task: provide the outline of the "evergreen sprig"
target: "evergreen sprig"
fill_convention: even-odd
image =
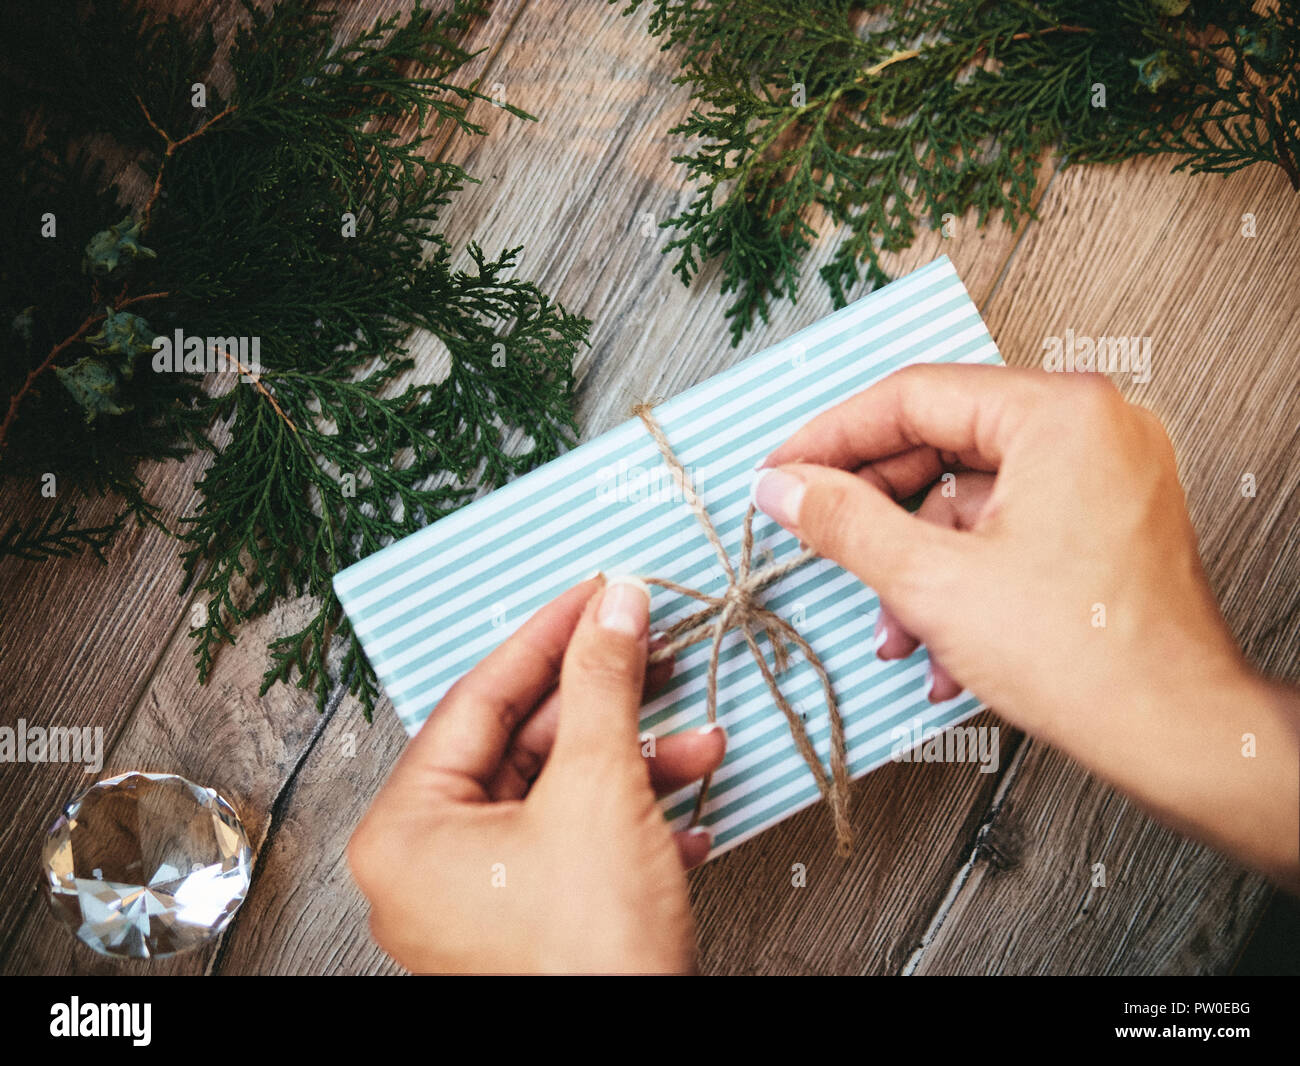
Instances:
[[[12,240],[0,253],[9,354],[0,375],[12,416],[0,437],[0,479],[12,485],[51,471],[80,492],[115,495],[138,521],[161,521],[137,472],[139,461],[210,452],[196,509],[174,523],[187,575],[205,607],[192,630],[200,678],[208,677],[221,644],[234,642],[239,626],[291,596],[310,596],[318,606],[301,630],[274,640],[262,691],[278,680],[312,688],[321,708],[339,677],[371,712],[379,688],[331,588],[335,572],[557,453],[572,440],[572,358],[589,325],[513,274],[519,248],[491,256],[472,243],[462,270],[441,230],[446,207],[471,177],[456,164],[435,158],[433,138],[451,129],[481,135],[467,108],[487,97],[455,76],[472,56],[459,43],[486,6],[479,0],[387,18],[345,43],[335,41],[333,17],[306,0],[283,0],[268,11],[249,4],[229,56],[230,96],[219,94],[210,75],[219,58],[211,35],[175,18],[152,22],[133,3],[97,1],[87,13],[58,1],[20,18],[0,70],[23,115],[8,124],[4,163],[21,202],[4,220]],[[259,339],[260,365],[215,378],[152,369],[150,340],[180,328],[185,336]],[[77,528],[70,512],[0,536],[0,554],[55,555],[81,544],[100,554],[115,527]],[[90,135],[107,133],[112,147],[137,157],[153,187],[142,204],[125,205],[83,148]],[[441,381],[416,381],[410,345],[423,335],[447,366]],[[57,240],[39,235],[47,211],[58,219]],[[193,108],[191,87],[206,85],[206,107]],[[331,670],[330,648],[342,640],[341,667]]]
[[[107,562],[104,553],[115,535],[121,530],[126,514],[122,513],[109,523],[91,527],[77,525],[76,508],[55,505],[42,517],[34,518],[25,523],[16,519],[0,534],[0,555],[10,555],[30,561],[37,561],[75,556],[88,549],[100,562]]]
[[[650,0],[649,32],[679,52],[683,72],[676,81],[690,86],[695,108],[672,132],[694,138],[690,150],[677,158],[698,190],[685,211],[661,224],[681,231],[665,248],[679,253],[674,269],[688,285],[706,260],[720,259],[723,291],[738,294],[730,308],[733,343],[768,313],[769,300],[797,297],[799,269],[824,217],[844,235],[821,274],[839,307],[857,282],[885,283],[881,253],[904,250],[916,239],[918,225],[975,210],[979,226],[995,215],[1013,224],[1032,215],[1039,166],[1048,151],[1060,152],[1067,163],[1114,162],[1137,155],[1167,153],[1179,157],[1175,169],[1227,173],[1260,161],[1280,166],[1300,190],[1300,18],[1292,2],[1259,13],[1249,0],[898,0],[886,3],[818,0]],[[630,0],[629,14],[646,0]]]

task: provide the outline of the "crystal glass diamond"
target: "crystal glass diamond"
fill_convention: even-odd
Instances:
[[[43,874],[53,910],[81,941],[101,954],[131,958],[163,957],[198,948],[221,932],[243,901],[250,882],[251,854],[244,828],[232,807],[214,791],[172,774],[129,772],[98,782],[69,803],[47,833],[42,855]]]

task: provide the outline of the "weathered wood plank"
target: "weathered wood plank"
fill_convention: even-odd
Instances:
[[[105,567],[88,557],[31,563],[8,557],[0,560],[0,723],[13,727],[20,717],[30,726],[57,726],[102,729],[106,751],[113,744],[151,675],[173,631],[184,623],[180,573],[174,543],[157,529],[131,528],[114,542]],[[29,904],[37,873],[41,833],[65,800],[92,780],[78,765],[0,763],[0,959],[5,956],[21,910]],[[150,465],[142,471],[147,495],[168,518],[187,512],[196,500],[192,484],[203,466],[202,456],[185,461]],[[7,485],[4,500],[5,521],[43,515],[56,501],[41,498],[39,482],[27,487]],[[168,7],[212,23],[219,40],[229,35],[232,23],[230,8],[219,0],[179,0]],[[144,201],[150,185],[134,162],[123,165],[115,158],[107,163],[124,196]],[[81,521],[91,524],[107,521],[117,509],[108,501],[76,502]]]
[[[223,939],[222,949],[209,966],[211,972],[227,974],[361,974],[401,972],[369,938],[367,907],[349,873],[343,852],[356,822],[407,741],[394,712],[386,700],[376,711],[375,722],[369,727],[352,708],[345,707],[332,715],[292,782],[262,853],[251,894]]]
[[[85,717],[86,725],[104,721],[111,750],[105,772],[142,769],[176,772],[216,788],[239,809],[255,849],[265,840],[276,800],[323,723],[308,693],[277,685],[262,699],[257,696],[270,637],[299,628],[310,612],[305,601],[283,602],[267,617],[242,628],[238,645],[223,650],[208,686],[198,686],[187,623],[191,603],[178,597],[181,576],[174,545],[153,534],[134,534],[116,546],[111,566],[100,571],[94,564],[40,570],[9,617],[31,619],[0,654],[20,657],[33,647],[49,660],[22,673],[22,686],[4,695],[19,711],[30,706],[63,722],[67,707],[94,707],[96,718]],[[52,809],[84,784],[78,768],[1,766],[0,807],[10,816],[0,831],[0,925],[7,933],[0,973],[140,972],[146,967],[104,959],[75,943],[51,916],[34,888],[40,831]],[[179,514],[192,507],[201,456],[177,472],[149,477],[150,488],[172,493],[162,501],[167,514]],[[518,5],[499,0],[490,18],[475,27],[466,45],[489,50],[466,69],[466,81],[475,78],[490,58],[491,46],[505,34]],[[386,0],[351,9],[340,23],[340,36],[351,35],[380,16],[412,5]],[[202,973],[216,948],[189,956],[147,964],[149,973]],[[234,29],[224,6],[221,27]],[[42,634],[46,626],[58,636],[54,642]]]
[[[933,941],[920,953],[916,974],[1199,974],[1223,972],[1235,959],[1271,892],[1259,878],[1154,823],[1111,789],[1044,745],[1031,744],[1005,799],[981,833],[970,877],[955,899]],[[1094,872],[1105,874],[1105,887],[1093,887]]]
[[[1170,429],[1205,561],[1229,622],[1252,659],[1267,671],[1293,681],[1300,677],[1300,449],[1300,391],[1295,378],[1295,354],[1300,345],[1300,311],[1293,297],[1300,274],[1300,253],[1291,237],[1300,221],[1300,203],[1281,174],[1258,168],[1224,179],[1171,176],[1145,162],[1107,170],[1066,170],[1043,203],[1043,223],[1029,232],[987,314],[1008,360],[1031,364],[1041,357],[1043,338],[1071,328],[1084,335],[1145,335],[1153,337],[1153,379],[1145,386],[1117,379],[1131,398],[1157,410]],[[1055,752],[1032,743],[1001,804],[988,819],[967,878],[930,943],[914,960],[917,973],[1220,972],[1230,967],[1271,893],[1264,882],[1212,851],[1177,838]],[[1089,889],[1094,862],[1106,863],[1108,888]],[[1239,487],[1246,472],[1256,477],[1257,495],[1244,498]],[[1255,214],[1257,237],[1242,237],[1242,215]]]
[[[522,243],[526,249],[519,272],[593,320],[592,348],[582,356],[579,421],[587,438],[625,419],[633,401],[674,394],[822,316],[831,308],[815,270],[833,253],[833,239],[824,239],[803,272],[806,287],[798,305],[778,304],[768,326],[731,348],[716,278],[705,277],[687,292],[657,249],[668,239],[661,230],[641,235],[646,212],[657,221],[676,213],[685,202],[677,142],[665,132],[688,111],[687,94],[669,84],[676,68],[644,32],[644,12],[629,20],[606,5],[567,5],[534,0],[520,14],[484,80],[542,121],[529,125],[485,105],[475,116],[492,131],[487,139],[456,139],[448,153],[484,181],[457,199],[449,233],[455,242],[475,238],[489,251]],[[997,779],[970,766],[890,767],[858,785],[855,795],[864,844],[851,862],[831,857],[823,811],[814,808],[695,874],[693,891],[706,970],[772,972],[800,968],[873,972],[901,967],[962,860]],[[259,868],[259,882],[228,936],[216,968],[221,973],[385,971],[391,967],[369,941],[365,907],[343,871],[341,855],[348,837],[404,743],[386,704],[368,733],[346,709],[335,715],[299,771]],[[1017,237],[1001,227],[979,232],[968,219],[950,241],[931,233],[895,265],[901,273],[948,251],[977,301],[988,298]],[[808,889],[790,889],[790,866],[797,861],[809,867]],[[357,731],[356,760],[340,761],[343,736]]]
[[[153,527],[126,529],[107,553],[107,566],[87,557],[29,564],[9,557],[0,562],[0,612],[4,619],[0,645],[0,723],[15,729],[20,718],[30,726],[101,729],[104,751],[110,748],[152,673],[172,630],[183,623],[180,569],[174,565],[175,544]],[[64,801],[94,780],[78,764],[0,762],[0,909],[1,951],[35,885],[42,833]],[[171,514],[190,507],[197,462],[160,466],[148,475],[150,497]],[[8,514],[31,514],[55,501],[39,500],[38,486],[32,486],[31,499],[5,497]],[[104,503],[77,508],[82,520],[97,521],[110,517],[112,509]]]
[[[544,120],[528,125],[485,105],[475,116],[492,130],[489,140],[451,144],[448,154],[485,180],[453,205],[452,240],[479,239],[487,249],[524,243],[520,272],[595,320],[592,349],[582,358],[581,425],[590,436],[621,420],[633,399],[673,394],[824,314],[830,306],[814,275],[833,243],[825,239],[805,271],[806,287],[798,307],[777,306],[770,326],[751,335],[737,352],[729,347],[715,278],[706,276],[687,294],[656,250],[664,235],[641,236],[644,213],[667,218],[685,202],[679,169],[666,162],[678,146],[665,132],[685,111],[685,95],[667,85],[674,68],[644,34],[640,16],[627,21],[596,4],[581,12],[538,0],[492,16],[497,54],[484,58],[485,82]],[[342,864],[342,845],[404,742],[388,707],[368,729],[349,703],[322,722],[292,692],[255,699],[264,636],[283,631],[293,604],[222,659],[215,683],[227,687],[195,696],[184,633],[177,634],[114,754],[114,767],[163,754],[155,766],[190,773],[233,792],[261,849],[253,893],[218,953],[149,967],[150,972],[387,972],[393,969],[368,940],[364,907]],[[691,884],[706,970],[721,972],[891,972],[904,966],[969,849],[996,783],[974,767],[890,766],[855,787],[855,803],[866,846],[846,865],[830,857],[821,810],[807,811],[696,874]],[[1154,270],[1168,254],[1168,218],[1149,211],[1149,182],[1182,192],[1212,179],[1161,178],[1159,163],[1069,174],[1044,206],[1047,231],[1064,230],[1071,212],[1087,216],[1079,231],[1053,245],[1032,226],[1028,246],[1040,249],[1033,271],[1014,260],[990,307],[990,322],[1010,362],[1036,359],[1046,323],[1101,334],[1121,319],[1086,319],[1080,310],[1123,291],[1110,276],[1091,275],[1082,296],[1072,281],[1101,255],[1129,255],[1127,287],[1146,294],[1150,321],[1185,323],[1180,273]],[[1015,899],[979,897],[988,855],[1009,853],[997,818],[1020,801],[1022,780],[1042,780],[1025,809],[1056,833],[1041,854],[1072,855],[1069,812],[1078,809],[1137,857],[1156,829],[1074,768],[1054,772],[1031,745],[983,839],[983,851],[917,966],[923,973],[995,965],[1000,956],[988,942],[952,942],[968,925],[1006,918],[1023,893],[1039,908],[1004,968],[1043,969],[1051,925],[1078,906],[1056,883],[1020,886]],[[1220,966],[1257,909],[1259,886],[1200,849],[1168,839],[1157,846],[1186,864],[1196,919],[1164,925],[1167,909],[1139,899],[1092,909],[1104,928],[1052,949],[1070,958],[1064,969],[1202,969]],[[1184,458],[1184,473],[1218,590],[1241,604],[1228,615],[1260,660],[1284,669],[1297,613],[1272,590],[1295,591],[1295,550],[1256,535],[1262,527],[1294,526],[1294,488],[1276,462],[1257,464],[1278,475],[1241,514],[1207,527],[1196,507],[1226,477],[1234,493],[1241,470],[1219,449]],[[1188,428],[1247,442],[1295,443],[1295,420],[1258,417],[1280,393],[1278,376],[1264,374],[1249,388],[1185,397]],[[931,235],[897,264],[902,271],[946,250],[952,255],[977,301],[985,305],[1014,247],[1014,234],[962,225],[951,242]],[[28,897],[28,913],[5,968],[20,971],[113,968],[76,949]],[[1252,272],[1228,273],[1200,296],[1245,291],[1276,302],[1252,326],[1264,334],[1292,305],[1274,298],[1294,262],[1268,260],[1263,291]],[[1228,211],[1219,192],[1190,206],[1180,221],[1202,229],[1184,253],[1205,256],[1225,242],[1206,224]],[[1174,339],[1222,336],[1222,322],[1192,323]],[[1142,908],[1150,929],[1135,939],[1122,924]],[[797,861],[808,867],[808,888],[793,889],[789,869]],[[1214,910],[1223,908],[1225,878],[1235,917],[1214,925]],[[378,7],[369,3],[351,18],[369,22]],[[1237,572],[1225,575],[1214,558],[1236,560]],[[1272,595],[1268,611],[1256,611],[1249,601]],[[1004,765],[1016,739],[1006,731]],[[1275,197],[1273,213],[1295,209]],[[1069,184],[1086,172],[1091,185]]]

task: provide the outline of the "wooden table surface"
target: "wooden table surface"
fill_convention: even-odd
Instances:
[[[345,868],[344,843],[405,742],[387,702],[367,726],[356,703],[336,693],[320,716],[306,693],[280,686],[258,699],[266,638],[293,626],[307,605],[288,601],[222,654],[209,685],[196,684],[175,545],[153,530],[131,529],[114,544],[107,568],[87,558],[43,564],[0,562],[0,723],[101,725],[108,750],[103,774],[130,769],[174,771],[220,790],[241,812],[257,855],[251,894],[231,925],[211,948],[178,959],[118,964],[83,949],[52,917],[35,884],[41,832],[56,808],[89,780],[78,765],[0,765],[0,970],[9,973],[386,973],[398,970],[368,939],[366,907]],[[1269,886],[1234,863],[1163,828],[1058,753],[1003,726],[1001,771],[982,775],[976,765],[892,764],[855,784],[860,847],[849,861],[835,859],[820,807],[794,817],[690,876],[704,971],[716,973],[1210,973],[1230,971],[1273,896]],[[1277,168],[1256,167],[1229,177],[1171,175],[1167,158],[1104,168],[1063,169],[1046,160],[1038,219],[1016,231],[959,220],[950,239],[930,232],[891,264],[896,275],[948,253],[1011,365],[1036,365],[1049,334],[1152,336],[1154,372],[1145,386],[1116,378],[1129,397],[1156,410],[1172,433],[1206,565],[1231,625],[1253,661],[1276,676],[1300,681],[1300,309],[1300,199]],[[474,75],[541,120],[531,124],[483,103],[470,111],[490,135],[449,138],[440,150],[483,181],[455,199],[447,230],[453,244],[525,245],[519,273],[594,321],[591,347],[580,356],[579,420],[587,438],[623,420],[632,401],[675,394],[819,318],[831,308],[815,270],[832,255],[835,233],[826,232],[805,265],[802,297],[731,348],[715,270],[685,290],[658,249],[669,237],[643,225],[676,214],[688,200],[671,128],[689,109],[672,60],[645,32],[646,12],[627,18],[601,0],[500,0],[472,34]],[[192,506],[199,460],[151,467],[146,483],[171,514]],[[234,5],[195,0],[170,6],[212,14],[219,35],[230,31]],[[351,27],[405,5],[399,0],[371,0],[346,7]],[[5,498],[5,512],[32,513],[43,505],[35,487],[30,498]],[[807,888],[791,887],[793,863],[807,866]],[[1092,888],[1093,864],[1105,863],[1106,888]],[[1253,499],[1238,491],[1244,473],[1258,482]],[[1244,214],[1254,215],[1257,236],[1242,236]],[[437,373],[431,349],[421,364]]]

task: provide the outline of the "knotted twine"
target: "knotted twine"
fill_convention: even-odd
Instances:
[[[650,655],[650,662],[664,661],[687,647],[709,639],[711,644],[707,684],[706,710],[709,723],[717,722],[717,679],[722,641],[728,631],[739,629],[777,705],[785,717],[795,743],[830,810],[840,856],[851,854],[853,837],[849,813],[849,783],[843,725],[833,687],[823,661],[795,627],[758,601],[758,594],[768,586],[817,557],[810,549],[785,562],[754,569],[752,524],[756,509],[750,502],[744,517],[739,564],[734,566],[709,515],[651,410],[652,404],[639,404],[633,408],[656,444],[671,475],[715,551],[729,582],[723,594],[714,596],[663,578],[645,578],[647,582],[705,604],[660,632],[661,642]],[[800,651],[820,680],[830,720],[831,744],[829,774],[810,741],[803,720],[783,695],[776,677],[787,669],[791,643]],[[698,825],[711,783],[711,774],[704,776],[689,825]],[[769,665],[757,641],[756,631],[765,632],[772,648],[775,670]]]

